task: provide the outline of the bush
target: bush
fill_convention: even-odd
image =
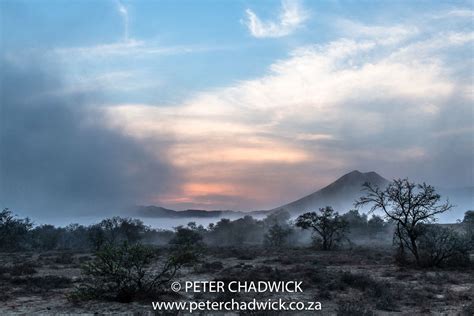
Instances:
[[[49,275],[45,276],[38,276],[32,277],[34,276],[20,277],[12,278],[9,282],[15,285],[20,285],[27,289],[31,292],[38,292],[52,290],[57,289],[61,289],[70,287],[73,281],[69,278],[61,276]]]
[[[352,301],[345,301],[339,302],[336,312],[338,316],[371,316],[375,315],[371,310],[371,309],[366,306],[360,301],[350,300]]]
[[[204,249],[203,237],[196,227],[191,222],[187,227],[179,226],[175,228],[175,236],[171,239],[169,243],[171,246],[172,251],[175,256],[186,256],[186,262],[192,262],[196,261]]]
[[[378,309],[391,311],[395,310],[395,303],[393,299],[392,291],[390,289],[390,284],[384,282],[380,282],[368,276],[360,274],[355,274],[348,272],[344,272],[341,276],[341,282],[353,288],[355,288],[365,292],[368,292],[370,297],[376,298],[376,305]]]
[[[9,271],[10,275],[14,276],[29,275],[37,273],[37,271],[32,263],[21,263],[23,264],[13,265],[13,266],[9,268]]]
[[[421,236],[419,239],[419,244],[420,262],[423,267],[441,266],[461,266],[469,264],[469,241],[463,236],[451,229],[439,226],[429,225],[424,225],[421,232]]]
[[[103,220],[99,223],[89,227],[88,234],[89,239],[92,246],[95,250],[99,250],[103,245],[117,245],[124,242],[131,243],[138,243],[143,237],[148,230],[141,220],[128,218],[116,217],[112,217]]]
[[[461,313],[459,314],[462,316],[470,316],[474,315],[474,302],[471,302],[471,303],[463,307],[463,309]]]
[[[32,227],[32,224],[28,218],[22,219],[17,218],[9,209],[5,209],[0,212],[0,251],[17,251],[22,250],[25,246],[25,242],[27,238],[28,234]]]
[[[43,250],[49,250],[56,249],[58,245],[61,236],[63,232],[61,228],[56,228],[52,225],[43,225],[36,227],[31,231],[30,242],[34,249]]]
[[[214,261],[212,262],[205,262],[195,268],[195,272],[198,273],[210,273],[217,272],[223,269],[224,267],[222,262],[218,261]]]
[[[264,238],[264,244],[271,247],[280,247],[284,246],[288,244],[288,237],[289,237],[291,233],[291,229],[282,225],[278,224],[275,224],[270,227],[268,231],[265,235]]]
[[[364,291],[370,288],[374,288],[377,287],[377,282],[370,277],[365,275],[360,274],[356,274],[348,272],[343,272],[341,276],[341,281],[351,287]]]
[[[145,297],[153,294],[162,289],[163,285],[169,282],[175,275],[182,263],[182,258],[176,257],[169,257],[160,264],[157,264],[158,255],[153,247],[138,244],[134,245],[125,244],[120,246],[112,245],[104,246],[101,250],[97,252],[94,260],[85,264],[82,269],[84,277],[80,286],[74,292],[71,296],[72,300],[95,299],[115,300],[122,302],[129,302],[141,297]]]
[[[65,252],[66,253],[62,253],[54,258],[54,263],[59,264],[67,265],[75,263],[74,262],[74,258],[73,254]]]

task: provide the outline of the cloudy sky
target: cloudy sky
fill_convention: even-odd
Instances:
[[[258,1],[241,0],[225,1],[45,1],[1,0],[0,4],[1,82],[0,133],[0,204],[24,214],[45,214],[111,212],[122,207],[139,204],[154,204],[177,209],[193,208],[250,210],[272,208],[310,193],[352,170],[375,171],[387,178],[404,177],[445,187],[474,186],[473,41],[473,1]]]

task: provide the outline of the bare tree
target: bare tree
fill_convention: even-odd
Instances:
[[[320,208],[318,212],[310,212],[300,215],[296,220],[296,226],[305,229],[312,228],[322,238],[322,250],[329,250],[333,247],[334,243],[342,239],[343,238],[348,226],[347,222],[336,212],[329,206],[324,208]]]
[[[369,183],[363,184],[366,195],[356,201],[355,206],[360,207],[366,205],[371,205],[371,212],[378,210],[382,210],[385,214],[386,219],[393,221],[396,225],[395,236],[399,243],[403,254],[405,247],[414,255],[417,264],[420,265],[420,259],[417,240],[422,233],[421,224],[426,224],[434,222],[437,214],[443,213],[451,209],[452,205],[447,201],[444,203],[440,203],[441,196],[435,192],[434,187],[425,183],[421,184],[410,183],[407,179],[397,179],[392,182],[384,189],[382,189]]]

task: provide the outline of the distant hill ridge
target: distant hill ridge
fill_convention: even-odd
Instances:
[[[137,214],[144,217],[151,217],[174,218],[217,218],[225,216],[230,217],[241,217],[246,213],[236,211],[226,210],[225,211],[219,210],[209,210],[211,211],[204,210],[190,209],[181,211],[177,211],[157,206],[140,206],[137,210]]]
[[[249,215],[256,217],[262,217],[272,212],[283,210],[289,212],[292,216],[296,216],[305,212],[314,211],[322,207],[331,206],[338,212],[343,213],[354,208],[354,202],[363,195],[362,186],[366,181],[383,188],[389,184],[388,180],[373,171],[365,173],[355,170],[344,175],[325,187],[313,193],[285,205],[268,210],[255,211],[251,212],[244,212],[228,210],[211,210],[211,211],[191,209],[182,211],[177,211],[157,206],[141,206],[134,210],[134,214],[142,217],[163,218],[226,218],[233,219]],[[474,208],[474,187],[465,187],[467,188],[448,189],[436,188],[444,200],[447,196],[455,206],[454,210],[445,215],[445,220],[452,221],[462,216],[466,210]],[[369,208],[363,208],[361,212],[367,212]]]
[[[193,209],[181,211],[177,211],[157,206],[141,206],[136,210],[136,214],[144,217],[179,218],[219,218],[223,217],[234,218],[241,217],[245,215],[261,216],[277,210],[285,210],[289,212],[293,215],[297,215],[306,211],[315,210],[321,207],[331,205],[337,210],[343,212],[353,208],[354,201],[361,196],[363,183],[368,182],[384,188],[390,182],[373,171],[365,173],[356,170],[346,174],[327,186],[313,193],[295,201],[279,207],[270,210],[264,211],[244,212],[227,210],[214,210],[210,211]]]

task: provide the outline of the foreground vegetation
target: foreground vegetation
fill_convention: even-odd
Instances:
[[[405,180],[397,180],[384,190],[366,185],[367,193],[356,204],[370,204],[373,210],[381,209],[385,217],[363,214],[354,209],[341,215],[330,207],[305,213],[292,221],[286,212],[275,212],[260,221],[249,216],[232,221],[224,218],[206,228],[192,223],[169,230],[155,230],[136,219],[114,217],[90,226],[72,225],[62,228],[46,225],[34,227],[28,219],[17,218],[8,210],[0,211],[0,292],[5,293],[0,313],[24,312],[61,313],[108,312],[146,312],[151,310],[150,302],[158,300],[212,300],[223,301],[231,299],[247,300],[256,296],[243,293],[174,293],[168,289],[171,281],[202,280],[272,280],[302,280],[305,292],[296,294],[293,299],[322,302],[325,312],[341,315],[369,315],[380,312],[418,314],[431,312],[472,315],[474,307],[473,302],[474,283],[472,257],[474,238],[474,211],[467,211],[462,222],[450,226],[434,224],[435,215],[449,210],[450,204],[442,203],[432,187],[425,185],[417,186]],[[259,293],[257,299],[277,298],[269,293]]]

